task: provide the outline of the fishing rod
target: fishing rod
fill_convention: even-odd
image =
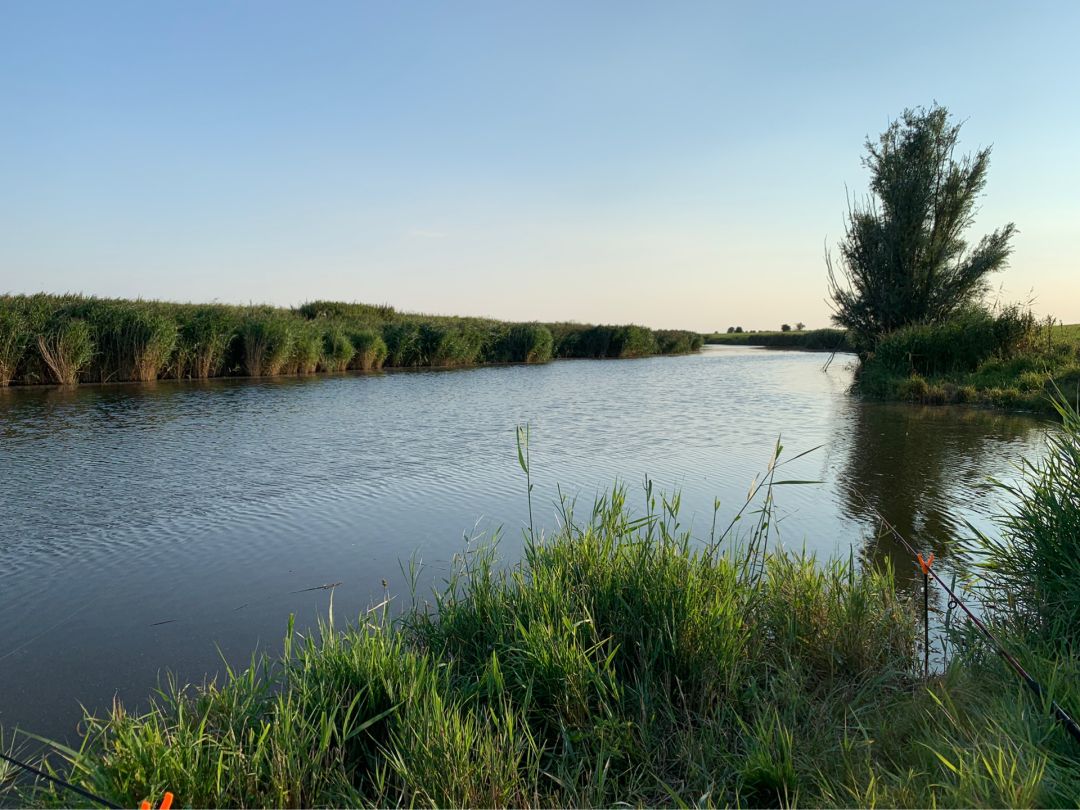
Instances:
[[[111,810],[118,810],[121,806],[113,803],[82,788],[8,755],[0,750],[0,758],[14,765],[49,781],[61,787],[74,792]]]
[[[1076,742],[1080,744],[1080,725],[1054,700],[1048,697],[1044,689],[1034,677],[1030,675],[1015,656],[1010,653],[987,626],[936,572],[909,543],[897,529],[856,489],[851,490],[877,518],[882,526],[892,534],[918,562],[924,574],[934,579],[948,595],[951,603],[960,608],[977,628],[991,643],[997,652],[1016,673],[1030,690],[1041,700],[1049,700],[1051,712]]]

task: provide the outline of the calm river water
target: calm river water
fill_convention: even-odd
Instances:
[[[911,565],[876,529],[860,500],[864,497],[903,531],[947,561],[950,537],[965,533],[964,520],[985,527],[1004,496],[987,485],[987,477],[1014,478],[1020,456],[1037,456],[1046,423],[1020,416],[972,410],[861,403],[846,394],[853,368],[842,356],[824,373],[822,354],[712,347],[697,356],[621,361],[565,361],[544,365],[328,377],[0,390],[0,726],[71,739],[83,704],[98,710],[116,696],[139,703],[169,670],[194,683],[220,668],[221,657],[243,665],[255,648],[277,652],[290,612],[302,627],[326,612],[330,593],[317,587],[338,581],[333,608],[339,621],[383,597],[382,579],[400,599],[407,599],[400,564],[412,555],[423,561],[430,584],[469,535],[503,526],[502,557],[515,559],[527,518],[525,484],[515,456],[515,425],[531,423],[536,522],[554,526],[556,483],[586,506],[617,479],[629,486],[634,504],[646,475],[661,489],[683,492],[683,523],[707,537],[715,496],[721,499],[721,516],[733,514],[782,433],[786,456],[824,445],[792,465],[787,476],[823,482],[777,490],[782,542],[789,546],[865,560],[891,555],[906,578]]]

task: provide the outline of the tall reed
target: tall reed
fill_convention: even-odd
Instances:
[[[551,359],[554,346],[554,340],[551,330],[543,324],[515,324],[503,329],[498,330],[493,338],[490,359],[495,362],[545,363]]]
[[[281,373],[290,359],[293,333],[289,319],[264,308],[251,308],[246,314],[239,328],[239,332],[243,347],[243,361],[246,374],[252,377],[275,376]]]
[[[80,374],[89,364],[93,355],[94,347],[90,329],[87,323],[80,319],[64,319],[56,322],[47,335],[39,335],[37,348],[41,358],[52,376],[54,382],[61,385],[73,385],[78,383]]]
[[[324,327],[323,334],[323,344],[321,360],[321,366],[325,371],[341,372],[346,370],[356,354],[356,350],[341,324],[332,323]]]
[[[367,371],[381,368],[388,358],[388,347],[381,335],[370,329],[356,329],[349,332],[348,338],[356,351],[348,367]]]
[[[980,564],[983,591],[992,614],[1007,625],[1023,627],[1046,643],[1063,646],[1080,655],[1080,415],[1067,398],[1057,391],[1053,402],[1063,422],[1059,429],[1046,432],[1045,451],[1039,461],[1023,461],[1019,482],[998,484],[1013,505],[997,518],[1001,532],[997,536],[979,531],[966,548]]]
[[[8,386],[14,377],[26,351],[29,340],[28,330],[24,315],[8,297],[0,298],[0,387]]]
[[[67,310],[85,321],[90,328],[95,348],[94,359],[86,375],[101,382],[138,380],[145,381],[155,380],[168,364],[176,343],[177,329],[175,320],[167,310],[152,302],[89,298],[72,302]]]
[[[309,321],[303,321],[291,325],[290,329],[291,333],[289,349],[285,362],[278,373],[291,374],[314,374],[323,355],[323,348],[324,344],[322,331],[319,324]]]
[[[387,348],[387,364],[396,367],[413,367],[428,365],[428,358],[425,352],[425,343],[420,324],[413,322],[390,323],[382,329],[382,337]]]
[[[191,376],[202,380],[222,373],[229,348],[238,337],[239,319],[232,308],[217,306],[186,307],[181,315],[182,320],[179,335],[175,377]]]
[[[701,337],[690,332],[657,332],[638,326],[597,326],[573,324],[507,323],[491,319],[400,313],[387,305],[314,301],[293,309],[258,306],[199,305],[149,301],[38,294],[0,297],[0,384],[32,384],[56,379],[40,351],[26,351],[45,343],[50,356],[55,355],[53,325],[65,319],[86,322],[94,349],[89,360],[79,366],[77,378],[102,382],[130,380],[149,381],[160,377],[205,378],[229,374],[262,376],[347,368],[369,370],[384,367],[461,367],[496,362],[544,363],[555,357],[632,357],[697,350]],[[347,339],[355,351],[347,361]]]

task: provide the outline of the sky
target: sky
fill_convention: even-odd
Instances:
[[[198,2],[69,2],[1,0],[0,19],[0,292],[80,292],[91,295],[293,305],[318,298],[391,304],[402,310],[532,320],[637,323],[704,330],[829,324],[824,250],[841,239],[848,196],[866,192],[863,143],[909,107],[940,102],[962,121],[961,150],[994,145],[989,180],[971,240],[1012,220],[1019,229],[1010,268],[993,278],[1001,301],[1033,301],[1037,312],[1080,323],[1080,47],[1080,3],[1074,2],[525,2]]]

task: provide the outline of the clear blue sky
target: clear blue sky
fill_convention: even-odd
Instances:
[[[389,303],[410,310],[528,319],[639,322],[655,326],[775,328],[782,321],[826,324],[824,246],[841,236],[846,186],[863,191],[862,142],[907,107],[939,101],[964,120],[964,150],[992,143],[995,149],[979,230],[1015,221],[1020,229],[1011,269],[996,278],[1010,300],[1037,295],[1037,309],[1080,322],[1080,106],[1080,3],[1003,3],[441,2],[4,2],[0,6],[0,289],[292,304],[317,297]]]

